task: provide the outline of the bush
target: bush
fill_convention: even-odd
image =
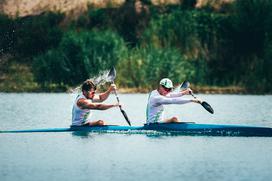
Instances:
[[[12,20],[7,16],[5,15],[1,15],[0,13],[0,56],[7,53],[11,53],[14,48],[14,24]]]
[[[191,41],[191,35],[195,33],[194,28],[192,17],[191,15],[182,11],[176,11],[174,12],[169,14],[161,15],[157,17],[155,17],[151,20],[150,25],[146,30],[142,39],[142,43],[147,44],[151,43],[153,46],[157,47],[161,47],[176,46],[184,50],[184,48],[189,44],[187,43]],[[183,36],[186,34],[188,36]]]
[[[263,52],[267,34],[271,39],[272,23],[272,1],[268,0],[261,0],[263,1],[255,0],[246,0],[248,1],[240,0],[236,0],[234,8],[234,15],[232,16],[233,32],[233,39],[235,42],[235,47],[239,53],[239,54],[244,55],[248,55],[252,54],[263,55]]]
[[[62,37],[62,31],[59,26],[59,24],[63,19],[63,14],[57,14],[49,12],[38,16],[30,16],[22,18],[18,18],[14,21],[15,25],[15,34],[16,42],[15,49],[18,56],[26,58],[35,56],[44,53],[49,49],[57,47]]]
[[[228,79],[229,74],[225,74],[224,70],[220,67],[222,63],[225,63],[225,59],[230,55],[225,56],[228,52],[224,51],[226,45],[229,45],[227,39],[229,31],[224,28],[229,25],[228,16],[223,14],[209,12],[202,10],[185,10],[175,9],[173,12],[153,18],[149,27],[145,32],[142,40],[143,46],[149,46],[150,42],[153,46],[162,48],[173,47],[178,48],[179,50],[190,63],[195,73],[192,77],[196,83],[205,84],[214,82],[218,80],[219,75],[224,75],[224,79]],[[209,74],[211,77],[207,79]],[[224,81],[223,79],[219,79],[220,81]]]
[[[161,78],[167,77],[173,80],[173,82],[178,83],[183,81],[186,79],[191,79],[195,74],[194,70],[191,63],[186,60],[179,52],[177,49],[169,48],[162,49],[158,48],[150,48],[136,48],[129,53],[126,58],[124,58],[119,62],[118,66],[120,78],[118,82],[121,86],[128,87],[149,88],[149,89],[157,87],[158,83]]]
[[[272,42],[267,42],[265,50],[264,59],[264,66],[263,64],[264,69],[262,73],[262,75],[265,77],[263,78],[265,81],[264,86],[265,90],[263,91],[268,92],[272,93],[271,92],[272,88],[272,70],[271,72],[272,66]]]
[[[64,35],[62,40],[57,50],[50,50],[44,55],[35,58],[35,62],[34,67],[36,71],[36,75],[39,82],[44,83],[62,83],[66,84],[75,85],[80,83],[86,79],[96,75],[102,70],[108,69],[117,64],[117,60],[118,61],[121,54],[126,51],[125,45],[121,38],[114,33],[109,31],[95,31],[89,32],[85,31],[79,32],[74,31],[70,31]],[[45,73],[48,76],[44,76]]]
[[[262,91],[266,89],[267,91],[267,85],[269,88],[271,78],[269,78],[271,74],[269,73],[272,67],[270,62],[271,56],[270,50],[271,46],[272,38],[272,1],[266,0],[261,1],[255,0],[250,0],[246,1],[240,0],[236,0],[234,8],[234,13],[231,20],[232,20],[233,30],[231,38],[234,43],[233,51],[229,52],[236,61],[235,66],[239,68],[235,71],[239,78],[242,84],[251,89],[259,89]],[[247,74],[241,74],[241,72],[247,72]]]
[[[36,80],[44,85],[47,83],[70,83],[72,77],[71,76],[71,68],[67,59],[65,55],[62,51],[54,50],[49,50],[47,53],[34,58],[33,67],[34,72],[35,74]]]

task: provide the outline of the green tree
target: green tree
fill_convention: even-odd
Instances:
[[[59,26],[59,23],[63,20],[64,16],[63,14],[58,14],[49,12],[38,16],[29,16],[21,18],[17,18],[14,22],[15,26],[14,32],[16,41],[15,46],[16,53],[20,58],[24,57],[26,58],[35,56],[44,53],[49,49],[57,47],[62,37],[62,31]]]
[[[0,14],[0,56],[4,54],[11,53],[14,48],[14,22],[8,16]]]
[[[71,85],[75,85],[80,83],[86,79],[96,75],[102,70],[108,69],[117,64],[121,54],[127,50],[123,41],[119,36],[112,32],[108,31],[90,31],[92,32],[84,31],[71,31],[66,33],[65,33],[59,46],[58,49],[49,51],[44,55],[39,56],[35,58],[34,67],[38,81],[42,83],[62,83]]]

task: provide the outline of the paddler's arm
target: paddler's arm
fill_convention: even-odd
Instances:
[[[82,109],[89,109],[100,110],[104,110],[115,107],[118,107],[119,106],[118,102],[117,104],[106,104],[98,103],[94,103],[90,100],[86,99],[79,99],[77,103],[78,107],[80,107]]]
[[[96,95],[93,99],[93,102],[102,102],[106,100],[109,96],[112,91],[116,90],[116,85],[115,84],[111,84],[108,90],[103,93],[102,93],[97,96]]]
[[[178,92],[172,92],[167,95],[167,97],[180,97],[184,95],[188,95],[192,93],[193,93],[191,89],[189,87],[188,89]]]
[[[170,98],[172,97],[165,97],[161,96],[154,99],[157,99],[155,100],[156,104],[160,105],[163,104],[184,104],[192,102],[197,103],[201,103],[201,100],[195,99],[186,99],[179,97]]]

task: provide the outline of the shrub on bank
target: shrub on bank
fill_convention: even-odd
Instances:
[[[124,57],[118,63],[118,84],[123,87],[127,87],[148,88],[148,89],[157,88],[158,82],[161,78],[168,77],[174,81],[172,82],[178,83],[183,81],[186,79],[191,79],[195,74],[194,69],[191,63],[184,58],[177,49],[171,48],[164,48],[166,49],[159,48],[149,47],[147,48],[136,48],[132,50]]]
[[[14,31],[15,41],[14,52],[20,59],[32,57],[46,52],[49,49],[57,47],[62,37],[62,31],[58,24],[63,20],[64,16],[63,14],[59,14],[50,12],[36,16],[31,16],[20,18],[14,19]]]
[[[49,83],[62,83],[71,85],[75,85],[80,83],[86,79],[98,74],[102,70],[108,69],[117,64],[121,54],[127,50],[123,41],[119,36],[112,32],[108,31],[69,31],[64,35],[60,44],[58,48],[54,50],[50,50],[43,55],[36,57],[34,63],[34,67],[36,74],[37,79],[39,82],[44,84]]]
[[[4,55],[5,54],[11,53],[14,47],[14,40],[14,23],[8,16],[0,14],[0,56]]]

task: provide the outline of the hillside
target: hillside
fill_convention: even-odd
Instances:
[[[10,16],[19,16],[21,17],[29,15],[36,15],[41,13],[45,11],[55,11],[75,14],[75,15],[86,10],[88,5],[93,5],[99,7],[107,6],[107,5],[111,4],[118,5],[124,2],[124,0],[46,0],[48,1],[40,0],[2,0],[0,3],[1,3],[0,7],[1,10],[4,14],[8,14]]]
[[[46,11],[53,11],[64,12],[64,13],[76,16],[87,10],[88,5],[91,5],[97,7],[115,6],[119,6],[127,0],[45,0],[0,0],[0,12],[8,15],[12,17],[16,17],[17,16],[22,17],[30,15],[36,15]],[[200,7],[208,5],[212,6],[215,9],[220,9],[221,6],[225,4],[234,1],[232,0],[196,0],[197,2],[196,7]],[[156,5],[163,4],[176,4],[184,2],[186,0],[151,0],[152,4]]]

